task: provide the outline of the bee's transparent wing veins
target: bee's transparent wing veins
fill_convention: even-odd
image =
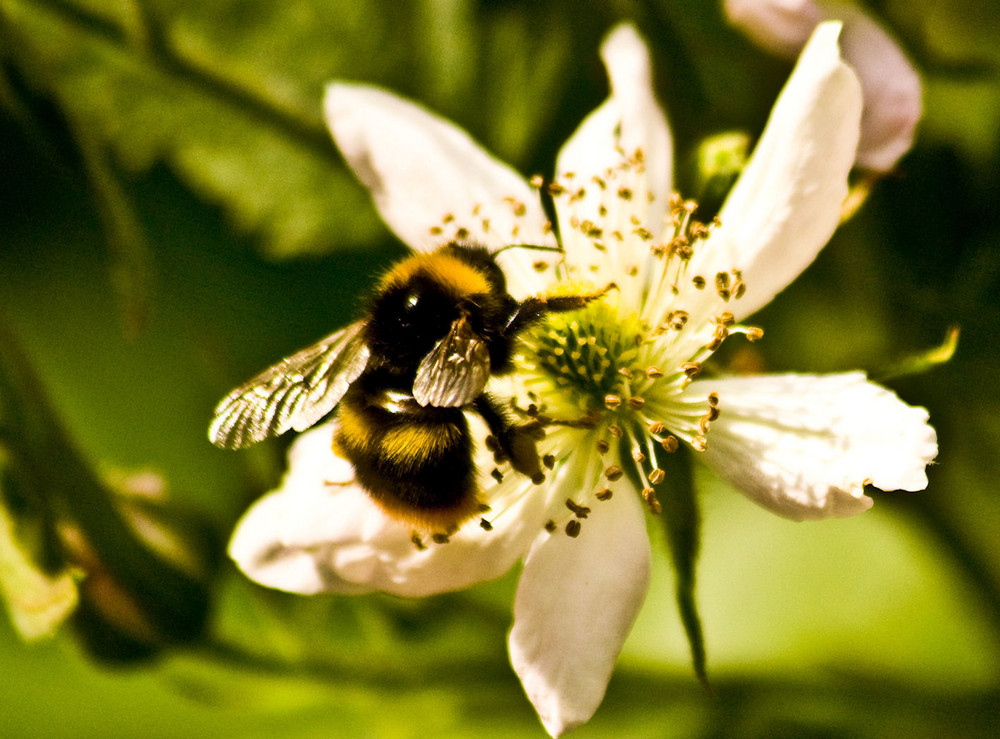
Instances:
[[[359,321],[327,337],[321,341],[283,360],[235,389],[217,405],[208,434],[210,440],[218,446],[226,448],[241,448],[292,429],[300,431],[310,427],[333,409],[368,364],[369,351],[363,336],[364,321]]]
[[[448,334],[423,358],[417,370],[413,387],[413,396],[421,406],[458,407],[472,403],[483,391],[490,375],[490,359],[487,345],[472,329],[464,316],[453,322]]]

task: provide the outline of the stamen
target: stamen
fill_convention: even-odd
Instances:
[[[655,490],[651,487],[645,487],[642,491],[643,496],[648,508],[653,515],[659,515],[662,511],[662,507],[656,496]]]

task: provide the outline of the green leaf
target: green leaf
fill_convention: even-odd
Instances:
[[[382,232],[362,190],[345,171],[321,120],[322,83],[334,71],[332,63],[314,64],[312,77],[275,69],[272,53],[276,48],[301,46],[291,58],[304,64],[326,53],[330,59],[343,58],[349,49],[341,42],[350,31],[351,14],[326,11],[321,24],[305,16],[286,23],[273,23],[275,13],[288,10],[282,5],[221,2],[201,11],[184,3],[112,3],[93,0],[86,5],[52,0],[3,0],[0,4],[0,26],[6,39],[3,55],[20,70],[31,89],[55,102],[90,163],[111,154],[126,172],[141,173],[162,161],[205,198],[220,203],[239,228],[261,234],[263,250],[274,256],[325,252],[372,239]],[[100,168],[87,167],[103,207],[122,202]],[[222,30],[229,46],[245,44],[240,54],[227,56],[211,29]],[[110,219],[113,237],[125,222],[120,213]],[[304,25],[314,29],[303,38]]]
[[[0,494],[0,591],[14,627],[21,637],[28,642],[52,636],[58,628],[73,612],[77,606],[78,596],[75,580],[67,569],[50,576],[35,564],[18,538],[14,523]],[[0,448],[0,466],[3,466],[3,452]]]

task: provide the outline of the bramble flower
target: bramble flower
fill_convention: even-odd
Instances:
[[[610,97],[583,122],[559,154],[554,180],[527,182],[451,124],[388,92],[363,85],[335,83],[327,89],[326,113],[334,138],[351,167],[369,188],[386,223],[414,250],[429,250],[454,239],[498,247],[513,243],[557,244],[541,203],[540,190],[552,198],[558,219],[560,258],[522,248],[497,255],[515,298],[614,283],[620,288],[578,312],[550,314],[523,335],[513,375],[492,379],[489,390],[547,430],[539,445],[548,479],[537,486],[494,459],[486,439],[475,452],[485,513],[451,532],[420,532],[382,513],[354,481],[352,467],[330,450],[335,420],[304,433],[292,446],[284,482],[250,508],[234,534],[229,553],[248,575],[264,585],[300,593],[381,591],[413,597],[456,589],[500,576],[523,559],[509,641],[510,659],[546,729],[555,737],[588,720],[602,700],[613,666],[647,590],[651,561],[644,514],[658,512],[657,488],[666,476],[657,461],[684,444],[750,499],[790,519],[852,515],[871,507],[863,486],[916,491],[926,486],[925,466],[936,456],[936,437],[925,410],[909,406],[861,374],[710,377],[704,365],[723,342],[736,334],[757,341],[763,332],[743,322],[808,266],[836,228],[858,140],[861,94],[854,72],[838,56],[838,24],[821,24],[804,50],[751,159],[715,222],[699,223],[694,205],[672,193],[672,136],[652,90],[649,52],[631,25],[614,29],[601,48],[612,86]]]
[[[861,122],[861,135],[856,160],[858,166],[880,173],[892,171],[899,159],[912,147],[917,124],[922,116],[922,87],[919,75],[896,40],[878,23],[854,3],[841,0],[725,0],[724,7],[728,19],[764,49],[793,60],[802,49],[816,25],[825,20],[837,19],[844,24],[840,43],[844,57],[858,75],[863,92],[864,106]]]

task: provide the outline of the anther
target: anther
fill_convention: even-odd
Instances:
[[[422,551],[426,549],[426,545],[422,541],[419,535],[415,532],[412,532],[410,539],[411,541],[418,550]]]
[[[536,485],[541,485],[545,481],[545,477],[544,473],[539,472],[531,477],[532,483]]]
[[[489,521],[484,518],[481,518],[479,524],[481,528],[486,531],[492,531],[493,527]]]
[[[647,429],[650,434],[657,435],[662,434],[665,429],[664,423],[657,421],[650,424]]]
[[[566,498],[565,503],[566,507],[579,519],[586,519],[591,511],[590,508],[576,504],[572,499]]]
[[[694,362],[686,362],[681,365],[682,372],[689,378],[697,377],[702,372],[702,367],[700,363]]]
[[[661,446],[667,453],[673,453],[677,451],[679,447],[679,443],[676,437],[669,435],[661,441]]]
[[[646,455],[638,449],[634,449],[632,453],[632,457],[635,462],[640,464],[646,460]]]
[[[711,351],[715,351],[720,347],[729,334],[728,328],[725,325],[721,324],[716,325],[715,332],[711,341],[705,347]]]
[[[499,469],[495,468],[491,472],[491,476],[495,479],[498,484],[503,482],[503,474]]]
[[[625,367],[622,367],[617,370],[617,373],[628,379],[632,379],[632,371]],[[620,398],[619,401],[620,403]]]
[[[543,465],[550,470],[553,469],[555,463],[555,459],[554,455],[550,454],[546,454],[542,459]]]
[[[655,492],[653,488],[644,488],[642,494],[647,506],[652,514],[657,515],[662,512],[662,507],[656,496]]]
[[[762,338],[764,333],[762,328],[755,327],[748,327],[744,333],[746,337],[749,341],[754,342],[758,341]]]
[[[571,519],[566,523],[565,532],[570,538],[576,538],[580,533],[582,527],[578,519]]]
[[[533,269],[538,272],[542,272],[548,268],[549,264],[546,260],[536,260],[533,264]]]
[[[548,520],[544,526],[545,530],[549,533],[556,532],[557,526],[554,521]]]
[[[691,443],[693,448],[697,451],[702,452],[706,450],[708,442],[706,438],[702,435],[698,435],[693,438]]]
[[[699,275],[692,278],[692,282],[695,287],[700,290],[706,286],[706,282],[705,278]]]
[[[708,401],[711,407],[717,406],[719,402],[719,398],[718,393],[713,391],[708,396]]]
[[[604,472],[605,477],[611,481],[616,481],[622,477],[624,473],[624,471],[621,467],[616,465],[612,465],[607,468]]]
[[[602,490],[595,493],[595,497],[600,501],[607,501],[612,497],[613,493],[610,488],[606,488]]]
[[[604,400],[604,404],[607,409],[612,410],[616,409],[620,406],[622,401],[621,397],[613,394],[606,394]]]
[[[599,454],[602,455],[608,452],[610,447],[609,443],[605,439],[601,439],[596,442],[596,447]]]
[[[627,404],[630,409],[634,410],[638,410],[642,408],[645,404],[645,399],[640,396],[633,396],[628,399]]]
[[[663,372],[658,367],[654,366],[649,366],[645,371],[648,378],[652,379],[656,379],[663,376]]]
[[[543,176],[539,174],[535,174],[530,178],[529,182],[532,187],[539,189],[544,186],[545,182]]]
[[[687,311],[680,310],[676,310],[667,315],[666,323],[675,330],[680,330],[685,326],[689,319],[689,315]]]
[[[660,468],[654,468],[651,472],[649,476],[650,483],[654,485],[660,484],[665,478],[665,471]]]
[[[449,535],[445,533],[439,532],[432,535],[432,540],[437,544],[442,544],[449,543]]]
[[[612,424],[607,427],[609,432],[613,437],[620,439],[623,438],[624,434],[622,427],[616,424]]]

